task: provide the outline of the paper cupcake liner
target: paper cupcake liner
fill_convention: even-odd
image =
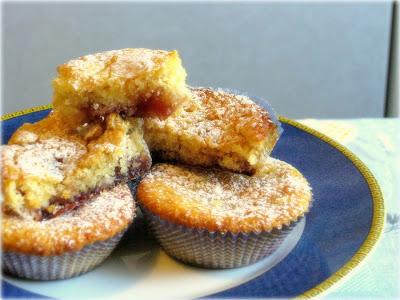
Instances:
[[[61,255],[51,256],[42,256],[25,254],[13,252],[3,252],[3,269],[8,273],[16,277],[38,280],[53,280],[70,278],[88,272],[103,262],[111,253],[125,232],[125,230],[113,237],[104,241],[93,243],[76,252],[67,252]]]
[[[147,209],[141,208],[146,219],[150,230],[167,254],[176,259],[189,264],[202,267],[219,269],[234,268],[248,265],[256,262],[274,252],[302,218],[301,218],[287,226],[283,226],[281,230],[275,229],[269,232],[251,233],[232,233],[210,232],[203,229],[189,228],[185,226],[174,224],[168,221],[164,220],[148,211]]]

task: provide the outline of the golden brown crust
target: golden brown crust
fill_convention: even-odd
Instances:
[[[149,174],[139,184],[137,192],[137,199],[144,208],[163,219],[192,228],[205,229],[209,231],[232,232],[250,232],[269,231],[275,228],[279,229],[284,225],[288,225],[302,216],[308,211],[312,195],[307,181],[298,170],[286,163],[275,159],[270,158],[265,160],[263,172],[250,176],[214,169],[163,164],[159,164],[153,167]]]
[[[145,139],[151,151],[160,154],[163,159],[174,160],[189,164],[205,166],[218,166],[234,171],[250,173],[254,173],[261,158],[271,152],[279,136],[277,125],[273,123],[267,112],[247,97],[236,95],[219,90],[213,90],[205,88],[192,88],[192,101],[187,101],[175,112],[168,118],[164,120],[154,119],[145,119]]]
[[[75,210],[61,216],[45,221],[39,221],[29,220],[7,214],[3,214],[2,225],[3,247],[3,251],[10,251],[32,255],[59,255],[71,251],[77,251],[88,245],[100,241],[106,240],[125,230],[132,221],[135,215],[135,204],[127,184],[123,184],[116,187],[109,191],[105,191],[94,197],[84,205]]]
[[[137,168],[137,172],[142,174],[147,171],[151,164],[151,158],[146,144],[143,139],[142,120],[135,118],[124,120],[119,115],[113,114],[106,117],[104,122],[96,122],[88,124],[77,124],[73,127],[66,126],[61,116],[57,113],[53,113],[44,119],[34,124],[24,124],[12,136],[7,146],[2,146],[2,187],[4,196],[5,208],[25,217],[37,217],[40,209],[46,209],[48,213],[53,213],[60,207],[52,204],[53,200],[65,202],[71,201],[83,194],[106,187],[110,187],[116,182],[127,181],[129,177],[133,176],[132,172]],[[140,165],[141,160],[146,163]]]
[[[182,66],[177,51],[170,51],[143,49],[131,49],[127,48],[88,55],[70,61],[57,67],[58,75],[53,81],[54,93],[53,108],[69,116],[76,116],[82,119],[98,115],[105,115],[111,112],[123,113],[129,116],[156,116],[164,118],[174,111],[178,104],[185,100],[188,94],[185,81],[186,73]]]

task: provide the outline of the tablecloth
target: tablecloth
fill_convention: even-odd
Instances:
[[[372,253],[368,256],[364,262],[343,280],[326,293],[325,297],[329,299],[366,298],[400,299],[400,119],[353,119],[327,120],[307,119],[298,121],[325,134],[344,145],[361,159],[373,173],[379,183],[384,197],[386,221],[382,236]]]

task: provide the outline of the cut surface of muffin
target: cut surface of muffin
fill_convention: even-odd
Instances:
[[[106,115],[113,112],[120,113],[129,116],[145,116],[164,118],[171,114],[182,101],[186,100],[189,93],[185,83],[186,73],[182,65],[177,51],[169,51],[145,49],[140,48],[134,49],[128,48],[87,55],[67,62],[57,67],[58,75],[53,81],[54,94],[53,105],[54,110],[81,120]]]
[[[126,184],[121,184],[109,190],[101,192],[97,195],[92,196],[88,201],[78,208],[48,220],[38,221],[30,219],[25,219],[15,215],[3,214],[2,223],[3,251],[20,253],[32,255],[59,255],[71,251],[78,251],[84,247],[91,244],[108,239],[125,230],[132,221],[135,215],[135,203],[128,187]]]
[[[81,205],[92,193],[97,193],[105,188],[109,188],[118,183],[138,178],[144,174],[151,166],[151,158],[146,144],[143,138],[143,119],[133,118],[122,119],[118,114],[111,114],[105,117],[104,121],[80,124],[73,127],[67,127],[58,113],[51,113],[48,117],[34,124],[25,124],[16,131],[11,138],[8,145],[2,146],[2,184],[5,209],[25,217],[38,219],[49,218]]]
[[[309,184],[299,171],[289,164],[273,158],[269,158],[264,161],[263,172],[251,176],[215,169],[166,164],[156,164],[147,176],[140,182],[137,192],[137,199],[143,208],[164,220],[191,228],[204,229],[211,231],[241,233],[268,231],[279,229],[296,221],[309,210],[312,194]]]
[[[191,100],[184,103],[169,117],[164,120],[154,118],[145,120],[145,139],[149,146],[150,150],[163,159],[171,160],[193,165],[208,166],[218,166],[230,170],[247,173],[254,173],[262,157],[270,154],[279,137],[278,125],[273,122],[269,113],[256,104],[248,97],[237,95],[221,90],[214,90],[206,88],[193,88]]]

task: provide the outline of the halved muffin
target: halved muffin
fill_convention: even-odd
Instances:
[[[206,88],[191,88],[192,95],[191,100],[184,103],[169,117],[164,120],[154,118],[145,120],[145,139],[149,146],[151,152],[164,159],[193,165],[208,166],[217,166],[234,171],[248,173],[254,173],[260,160],[271,152],[279,137],[279,124],[274,117],[272,111],[268,112],[254,102],[248,97],[221,90],[214,90]]]
[[[62,113],[69,118],[90,119],[112,113],[121,113],[128,116],[156,116],[160,118],[164,118],[171,114],[181,102],[185,101],[189,93],[185,83],[186,73],[182,65],[177,51],[168,51],[137,48],[133,49],[128,48],[87,55],[58,66],[58,75],[53,81],[54,94],[53,105],[54,110]]]
[[[121,184],[111,189],[92,196],[80,207],[48,220],[37,221],[30,219],[25,219],[15,215],[3,213],[2,217],[3,267],[7,273],[18,277],[41,280],[65,279],[85,273],[101,263],[111,253],[134,218],[136,209],[134,200],[127,185]]]
[[[140,183],[137,190],[137,198],[155,236],[168,254],[187,263],[213,268],[230,268],[250,264],[272,253],[281,243],[296,222],[308,212],[312,196],[311,189],[307,181],[297,169],[286,163],[269,157],[263,163],[262,171],[251,176],[220,170],[158,163]]]
[[[49,218],[81,205],[92,194],[120,183],[136,179],[143,175],[151,167],[151,158],[146,144],[143,138],[142,119],[134,118],[124,119],[115,113],[109,115],[102,121],[80,124],[70,127],[65,124],[59,113],[55,112],[44,119],[34,124],[25,124],[16,131],[11,138],[8,145],[2,147],[2,184],[5,209],[26,218],[33,218],[37,220]]]

